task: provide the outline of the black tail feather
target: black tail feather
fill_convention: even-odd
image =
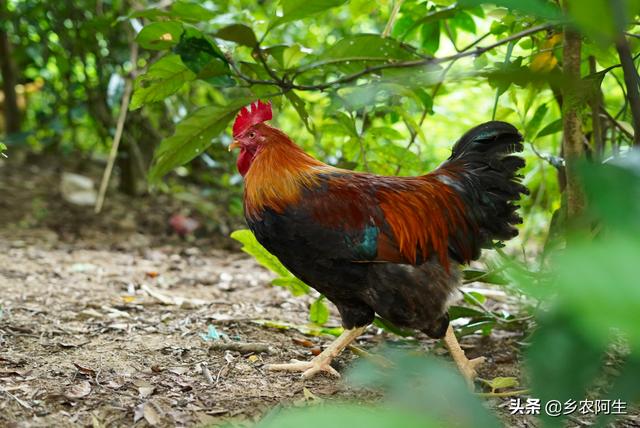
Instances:
[[[442,166],[461,178],[455,187],[467,204],[471,222],[477,226],[477,231],[471,236],[458,236],[457,240],[472,240],[472,250],[471,259],[479,258],[481,248],[489,248],[494,240],[508,240],[518,235],[515,225],[522,223],[522,219],[517,213],[517,202],[521,196],[529,193],[528,189],[521,183],[521,176],[516,173],[525,165],[525,160],[513,154],[523,151],[523,138],[516,128],[506,122],[492,121],[478,126],[470,130],[454,145],[451,156]],[[467,261],[469,255],[463,256],[452,248],[452,254],[462,261]]]

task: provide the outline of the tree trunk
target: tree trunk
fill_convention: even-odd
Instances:
[[[7,9],[5,0],[0,0],[0,72],[2,76],[4,99],[4,112],[6,127],[6,134],[9,135],[20,131],[21,127],[21,114],[19,109],[17,96],[15,88],[17,83],[16,68],[12,56],[12,51],[6,27],[9,20],[9,14]]]
[[[579,89],[581,58],[581,39],[579,34],[569,27],[565,27],[564,37],[563,60],[564,85],[563,90],[564,94],[563,123],[563,151],[566,163],[566,173],[567,183],[566,190],[568,219],[575,219],[584,212],[585,204],[585,197],[577,176],[576,165],[583,156],[584,152],[583,144],[584,140],[579,113],[578,97],[576,93]],[[567,1],[564,8],[568,8]]]
[[[640,78],[636,69],[629,44],[625,35],[625,28],[630,17],[627,15],[626,6],[626,2],[622,0],[614,0],[612,3],[612,11],[617,34],[617,39],[615,44],[623,71],[624,79],[627,90],[627,97],[632,116],[634,132],[634,145],[640,147],[640,94],[639,90]]]

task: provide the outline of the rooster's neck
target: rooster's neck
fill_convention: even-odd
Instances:
[[[318,180],[318,174],[325,172],[331,167],[313,158],[289,140],[280,142],[267,143],[255,157],[251,166],[245,177],[245,190],[244,194],[245,214],[251,218],[259,218],[262,211],[269,208],[281,213],[289,205],[298,202],[304,189],[312,187]]]

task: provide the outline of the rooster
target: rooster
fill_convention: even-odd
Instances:
[[[301,371],[306,378],[322,372],[340,376],[330,363],[337,355],[364,331],[377,315],[397,326],[421,331],[434,338],[442,338],[456,364],[469,383],[475,378],[477,366],[483,362],[483,357],[467,360],[448,321],[447,299],[460,283],[460,266],[480,257],[481,249],[491,247],[494,240],[509,240],[518,234],[515,225],[523,222],[514,203],[529,190],[521,184],[517,171],[524,166],[524,160],[512,154],[523,151],[522,137],[512,125],[496,121],[485,123],[470,130],[454,145],[449,159],[429,174],[415,177],[382,176],[336,168],[319,161],[306,153],[283,132],[264,123],[272,118],[271,104],[258,101],[239,112],[233,126],[233,141],[228,150],[240,148],[236,166],[244,179],[244,208],[246,221],[260,243],[278,258],[292,273],[332,301],[341,315],[344,332],[321,353],[310,361],[268,365],[267,369]]]

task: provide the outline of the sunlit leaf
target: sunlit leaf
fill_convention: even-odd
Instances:
[[[163,140],[154,155],[153,165],[149,172],[149,180],[153,182],[158,180],[164,175],[179,165],[183,165],[202,153],[212,142],[212,138],[218,135],[234,117],[239,109],[253,101],[253,99],[234,99],[230,104],[209,106],[197,110],[178,124],[173,135]]]
[[[175,21],[166,21],[162,22],[155,22],[146,26],[140,31],[136,37],[136,41],[142,48],[157,50],[167,49],[173,47],[180,41],[180,37],[183,31],[183,27],[182,23]]]
[[[160,101],[179,90],[183,87],[185,83],[195,79],[195,74],[185,66],[177,55],[166,55],[151,66],[146,73],[137,77],[135,83],[135,88],[130,106],[132,110],[136,109],[145,104]]]
[[[309,312],[309,320],[313,323],[319,325],[324,325],[329,319],[329,310],[326,304],[325,297],[321,295],[310,305]]]
[[[172,17],[191,22],[197,22],[206,21],[216,17],[217,13],[214,11],[206,8],[197,2],[179,0],[172,3],[170,10],[170,14]]]
[[[283,24],[289,22],[305,18],[338,6],[345,4],[348,0],[282,0],[283,15],[273,20],[269,26],[270,29]]]
[[[551,20],[561,20],[562,14],[557,4],[550,0],[465,0],[460,0],[459,3],[461,6],[468,7],[478,6],[484,4],[489,4],[504,7],[510,10],[514,10],[525,14]]]
[[[511,388],[519,386],[519,380],[514,377],[496,377],[490,380],[482,380],[485,384],[491,388],[492,392],[494,392],[499,389]]]

